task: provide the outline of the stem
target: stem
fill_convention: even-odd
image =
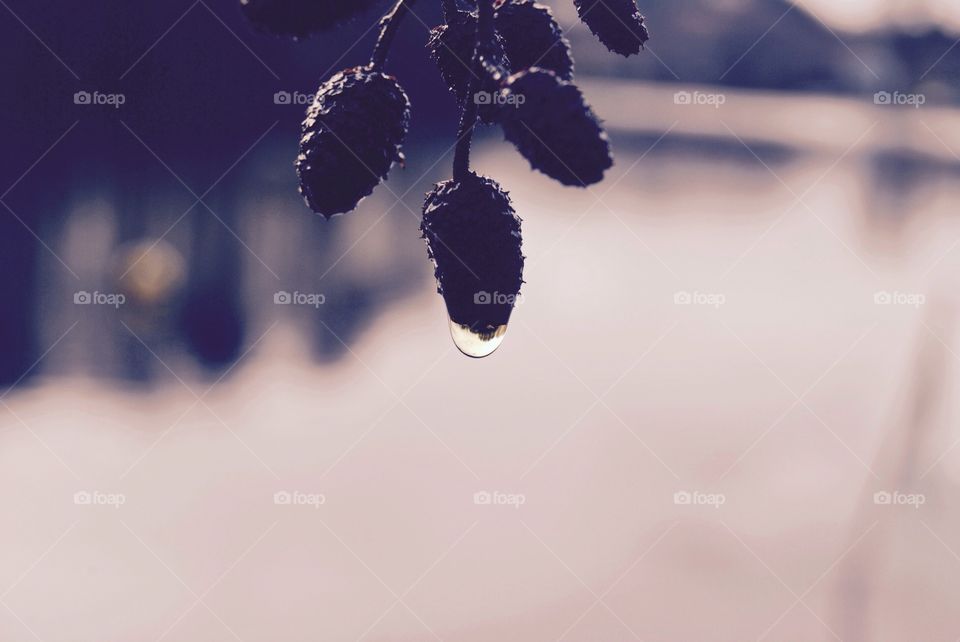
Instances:
[[[469,159],[473,133],[478,113],[478,106],[474,98],[474,88],[472,82],[470,91],[465,100],[461,113],[453,165],[453,175],[455,180],[462,181],[469,172]]]
[[[478,19],[476,43],[472,63],[472,72],[467,93],[462,109],[453,167],[454,179],[459,181],[464,179],[469,172],[469,158],[473,133],[476,125],[479,107],[475,96],[481,87],[481,80],[487,73],[483,63],[487,53],[492,46],[495,35],[494,22],[493,0],[478,0]]]
[[[408,12],[410,7],[416,0],[397,0],[392,10],[383,16],[380,21],[380,34],[371,57],[370,63],[372,67],[379,68],[383,66],[386,60],[391,45],[403,19]]]

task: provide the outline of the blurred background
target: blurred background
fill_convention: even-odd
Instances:
[[[439,3],[420,1],[406,22],[388,64],[414,102],[406,164],[354,212],[328,222],[310,213],[297,193],[293,161],[305,105],[324,77],[369,59],[378,14],[299,44],[254,32],[233,0],[171,0],[155,3],[0,0],[0,302],[0,494],[6,515],[0,539],[0,639],[5,641],[256,640],[957,640],[960,636],[960,537],[957,367],[960,165],[960,18],[954,0],[646,0],[640,4],[653,38],[639,57],[616,58],[595,41],[567,0],[547,1],[572,42],[578,82],[611,136],[616,162],[604,181],[586,190],[564,188],[536,174],[493,127],[479,133],[474,164],[509,190],[524,224],[525,287],[502,348],[485,361],[468,360],[454,348],[418,227],[423,194],[450,174],[457,110],[424,50],[428,29],[440,22]]]

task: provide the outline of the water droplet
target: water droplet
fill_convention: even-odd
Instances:
[[[474,358],[482,358],[490,355],[501,345],[507,329],[507,324],[500,325],[495,327],[490,326],[481,330],[472,330],[470,326],[457,323],[451,319],[449,323],[451,335],[455,345],[464,355]]]

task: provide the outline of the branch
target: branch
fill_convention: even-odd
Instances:
[[[493,0],[478,0],[478,20],[476,42],[472,63],[472,74],[462,110],[453,167],[454,179],[460,181],[469,173],[469,158],[473,133],[476,124],[479,108],[476,95],[481,88],[482,79],[488,75],[484,64],[495,38]]]
[[[371,57],[370,63],[372,67],[379,68],[383,66],[392,43],[402,21],[411,6],[416,0],[397,0],[392,10],[383,16],[380,21],[380,34]]]

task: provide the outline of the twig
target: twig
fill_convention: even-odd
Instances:
[[[411,6],[416,0],[397,0],[392,10],[383,16],[380,21],[380,34],[371,57],[370,63],[372,67],[379,68],[383,66],[392,43],[402,21]]]
[[[476,95],[481,87],[481,79],[487,75],[484,63],[492,46],[495,35],[494,22],[493,0],[478,0],[478,19],[476,44],[472,64],[472,73],[462,109],[453,168],[454,180],[463,180],[469,172],[469,158],[473,135],[479,110],[479,106]]]

